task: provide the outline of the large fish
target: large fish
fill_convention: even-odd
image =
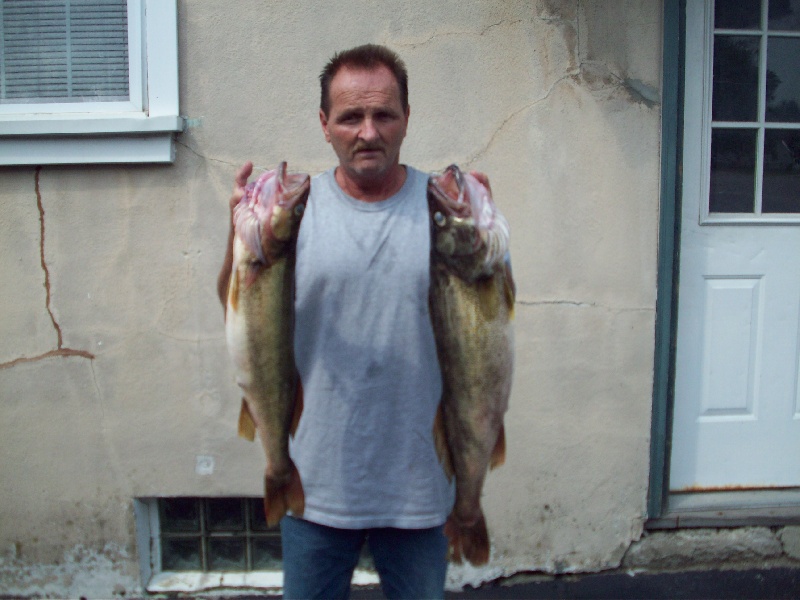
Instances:
[[[453,560],[460,563],[463,557],[475,566],[489,562],[490,542],[480,499],[487,470],[503,463],[505,459],[505,440],[503,417],[508,405],[513,367],[513,335],[511,327],[515,291],[508,256],[509,224],[496,209],[487,188],[474,175],[462,173],[456,165],[451,165],[441,174],[429,178],[428,200],[432,223],[430,309],[443,381],[442,399],[434,426],[434,440],[446,473],[455,479],[456,495],[454,507],[445,527]]]
[[[266,454],[264,509],[268,525],[275,525],[289,509],[301,516],[304,508],[304,494],[299,474],[289,455],[288,442],[296,427],[303,406],[293,352],[295,258],[297,235],[310,188],[310,178],[304,174],[286,174],[286,163],[282,162],[276,170],[266,172],[245,188],[245,193],[233,211],[234,230],[231,273],[228,286],[225,322],[227,344],[236,372],[237,382],[244,394],[239,421],[239,434],[252,441],[257,430]]]

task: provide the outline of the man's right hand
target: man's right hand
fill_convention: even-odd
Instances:
[[[245,194],[245,188],[253,169],[253,163],[248,161],[237,171],[234,182],[233,194],[229,200],[230,214],[230,226],[225,258],[218,277],[217,288],[219,298],[224,309],[226,306],[227,292],[232,268],[234,231],[233,214],[235,208],[238,204]]]

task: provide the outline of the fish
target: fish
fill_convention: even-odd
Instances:
[[[294,280],[297,236],[310,189],[310,177],[306,174],[288,174],[284,161],[276,169],[267,171],[245,187],[244,195],[233,210],[232,264],[226,297],[225,326],[227,346],[243,396],[238,425],[239,435],[253,441],[257,431],[266,456],[264,483],[264,510],[268,526],[275,526],[288,510],[299,517],[303,515],[305,499],[300,475],[289,454],[289,437],[294,435],[302,412],[302,389],[294,359]]]
[[[513,371],[513,316],[516,291],[510,264],[508,223],[493,203],[489,189],[474,175],[462,172],[457,165],[450,165],[444,171],[429,178],[427,197],[431,221],[431,244],[429,308],[442,377],[442,395],[434,423],[433,434],[436,450],[448,478],[455,481],[455,502],[445,525],[451,561],[460,564],[464,558],[473,565],[487,564],[491,550],[487,526],[480,501],[487,470],[500,466],[505,461],[506,445],[503,418],[508,407]]]

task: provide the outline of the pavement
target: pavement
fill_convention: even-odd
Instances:
[[[633,574],[618,572],[573,576],[539,577],[531,576],[528,581],[517,583],[519,576],[509,582],[498,582],[459,592],[447,592],[445,598],[450,599],[571,599],[591,600],[596,599],[709,600],[723,599],[800,600],[800,568],[771,568],[765,569],[672,572],[668,573],[645,573]],[[353,589],[351,598],[360,600],[384,598],[378,588],[365,589]]]

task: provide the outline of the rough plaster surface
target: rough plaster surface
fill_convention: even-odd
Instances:
[[[260,448],[235,437],[239,398],[228,363],[215,281],[227,233],[227,201],[235,169],[248,158],[264,169],[285,158],[293,169],[316,173],[332,165],[335,157],[319,132],[317,74],[333,51],[368,41],[384,43],[400,52],[410,71],[411,122],[402,160],[424,169],[440,169],[453,162],[489,173],[496,200],[512,224],[512,252],[518,292],[516,376],[508,421],[508,464],[490,475],[484,501],[494,546],[488,568],[451,568],[450,585],[479,582],[520,571],[577,572],[617,567],[629,545],[641,536],[647,487],[656,269],[659,162],[660,2],[615,2],[463,0],[388,2],[287,3],[246,0],[236,3],[179,1],[180,107],[189,127],[178,138],[175,165],[12,168],[0,170],[0,270],[3,336],[0,342],[0,451],[4,455],[0,510],[0,548],[11,548],[17,576],[0,570],[0,589],[33,589],[36,569],[53,569],[80,543],[87,549],[75,557],[102,556],[107,543],[120,550],[112,564],[97,560],[92,568],[108,570],[107,584],[82,595],[112,596],[119,568],[124,589],[136,567],[135,539],[131,498],[176,495],[260,495],[264,462]],[[197,475],[196,456],[214,457],[213,474]],[[359,15],[344,26],[330,15]],[[66,596],[76,590],[60,578]]]
[[[5,597],[68,598],[123,598],[143,592],[136,572],[130,568],[132,558],[128,552],[112,544],[106,544],[98,550],[81,545],[70,548],[56,564],[33,564],[11,557],[0,556],[0,593]]]

